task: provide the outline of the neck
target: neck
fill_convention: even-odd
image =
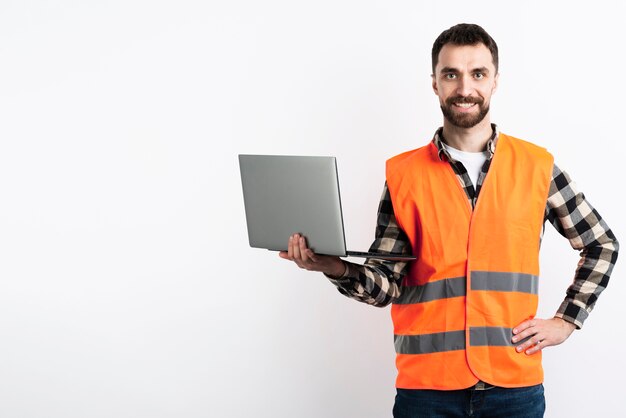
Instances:
[[[448,145],[459,150],[467,152],[481,152],[485,150],[487,146],[487,144],[493,133],[493,130],[491,126],[490,119],[487,115],[480,123],[471,128],[462,128],[452,125],[444,118],[443,131],[443,136]]]

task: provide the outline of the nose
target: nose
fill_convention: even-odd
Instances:
[[[464,97],[470,96],[473,92],[474,91],[472,78],[468,76],[463,76],[458,78],[458,82],[457,89],[456,93],[461,96]]]

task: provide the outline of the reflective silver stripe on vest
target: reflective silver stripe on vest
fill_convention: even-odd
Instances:
[[[417,335],[394,335],[394,342],[396,353],[401,354],[424,354],[447,351],[460,350],[465,349],[465,330],[455,331]]]
[[[496,327],[470,327],[470,346],[514,346],[523,343],[532,337],[528,337],[514,344],[511,340],[513,335],[512,328]]]
[[[423,285],[403,287],[401,295],[394,303],[399,304],[412,304],[431,301],[440,299],[457,297],[466,295],[466,281],[465,277],[457,277],[430,282]]]
[[[538,276],[522,273],[491,272],[485,271],[473,271],[471,274],[471,290],[484,290],[518,292],[533,294],[538,294],[538,287],[539,281]]]
[[[417,335],[394,335],[394,341],[395,349],[397,354],[425,354],[465,349],[465,331],[462,330],[458,331],[454,331]],[[532,337],[529,337],[514,344],[511,340],[513,335],[511,328],[499,327],[470,327],[470,346],[508,346],[512,347],[523,343]]]

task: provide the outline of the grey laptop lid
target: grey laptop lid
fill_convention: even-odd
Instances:
[[[289,236],[296,232],[304,235],[310,248],[317,253],[344,257],[352,256],[402,260],[416,259],[412,256],[354,251],[347,251],[343,223],[338,177],[335,157],[325,156],[248,155],[240,154],[239,161],[249,241],[251,247],[280,251],[286,250]]]

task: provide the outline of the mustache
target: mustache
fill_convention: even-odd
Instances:
[[[466,96],[467,97],[459,96],[453,96],[455,97],[451,97],[446,100],[446,104],[450,106],[454,103],[473,103],[481,105],[483,104],[484,100],[482,97]]]

